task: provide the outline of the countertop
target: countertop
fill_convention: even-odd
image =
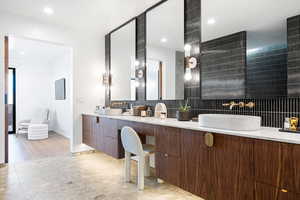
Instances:
[[[155,125],[165,126],[193,130],[206,132],[217,133],[236,136],[251,138],[267,140],[281,142],[285,143],[300,144],[300,134],[296,134],[283,132],[279,132],[279,128],[263,127],[257,131],[236,131],[220,129],[216,129],[204,127],[200,127],[198,122],[187,121],[189,122],[178,121],[174,118],[169,118],[162,120],[157,118],[151,117],[145,117],[127,116],[123,115],[119,116],[114,116],[102,115],[91,113],[84,113],[84,115],[89,115],[114,119],[129,121],[137,122]]]

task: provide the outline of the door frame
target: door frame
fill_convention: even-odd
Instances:
[[[16,133],[16,69],[11,67],[9,67],[8,70],[12,70],[13,74],[13,131],[9,131],[8,134],[11,134]]]
[[[9,38],[10,37],[6,36],[4,38],[4,82],[4,92],[5,116],[5,123],[4,127],[5,135],[5,163],[8,163],[9,158],[8,157],[8,149],[9,144],[8,139],[8,76],[9,70],[8,72],[9,66]]]

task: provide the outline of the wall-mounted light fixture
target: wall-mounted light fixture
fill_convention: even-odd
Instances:
[[[184,77],[186,81],[188,81],[192,79],[192,70],[190,69],[194,69],[197,65],[197,58],[196,58],[192,56],[191,55],[191,48],[192,48],[190,44],[186,44],[184,48],[185,52],[185,58],[186,70],[185,75]]]
[[[144,70],[140,69],[137,71],[137,77],[140,79],[142,79],[144,75],[143,71]]]
[[[102,79],[102,85],[106,86],[110,86],[111,84],[111,77],[109,73],[105,72],[104,74],[103,72]]]

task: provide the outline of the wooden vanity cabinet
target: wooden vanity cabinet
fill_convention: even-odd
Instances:
[[[253,155],[253,140],[241,137],[225,135],[221,134],[214,134],[214,145],[210,149],[209,159],[210,165],[209,163],[210,179],[211,187],[209,191],[209,199],[214,199],[216,200],[223,199],[225,195],[227,199],[236,200],[253,200],[253,194],[254,184],[253,180],[254,176]]]
[[[273,195],[275,200],[280,199],[294,199],[294,197],[299,197],[294,200],[299,199],[300,191],[300,145],[290,144],[270,141],[260,140],[255,140],[254,149],[255,176],[256,188],[265,187],[269,189],[263,189],[267,192],[259,192],[263,190],[255,191],[263,195]]]
[[[92,147],[116,158],[123,158],[124,152],[120,137],[120,132],[123,126],[129,126],[135,129],[141,136],[143,142],[143,135],[154,135],[156,144],[155,158],[156,176],[169,183],[173,184],[182,188],[207,200],[222,200],[225,198],[229,200],[300,200],[300,145],[263,140],[213,133],[214,143],[212,147],[208,146],[205,141],[206,132],[196,131],[170,127],[127,121],[84,115],[83,118],[83,142]]]
[[[218,134],[214,134],[214,143],[213,147],[208,147],[205,143],[205,132],[185,130],[183,130],[182,139],[182,171],[181,178],[182,182],[181,187],[186,190],[198,195],[203,198],[209,200],[220,200],[225,198],[232,200],[253,200],[254,191],[253,172],[253,141],[243,138]]]
[[[181,170],[181,129],[169,127],[157,126],[155,129],[155,138],[156,150],[155,155],[156,177],[160,178],[169,183],[179,186],[181,182],[180,178]]]
[[[265,184],[257,182],[255,182],[255,200],[299,200],[300,198],[300,194],[298,194],[291,192],[287,191],[284,189],[279,189],[275,187]]]
[[[121,141],[120,135],[118,127],[118,120],[115,120],[107,118],[96,116],[88,115],[84,115],[82,116],[83,124],[83,143],[97,150],[105,153],[115,158],[123,158],[124,156],[124,151],[122,146]]]
[[[93,148],[96,148],[96,131],[95,129],[96,117],[88,115],[83,115],[82,120],[83,138],[83,143]]]
[[[208,194],[213,191],[212,182],[211,163],[210,159],[212,159],[212,152],[210,148],[205,145],[204,138],[205,133],[204,132],[188,130],[182,130],[181,140],[182,142],[181,172],[181,182],[180,186],[184,189],[205,199],[208,199],[209,195]]]

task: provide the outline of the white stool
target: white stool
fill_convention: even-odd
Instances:
[[[143,191],[144,187],[144,175],[149,176],[150,172],[150,166],[149,157],[151,153],[154,153],[154,146],[152,145],[142,145],[142,144],[138,135],[132,128],[128,127],[123,127],[121,133],[121,138],[123,146],[125,150],[125,180],[126,182],[130,182],[131,166],[131,154],[135,154],[137,158],[138,164],[138,189]]]
[[[48,137],[48,125],[46,124],[30,124],[28,127],[28,140],[36,140],[47,139]]]

